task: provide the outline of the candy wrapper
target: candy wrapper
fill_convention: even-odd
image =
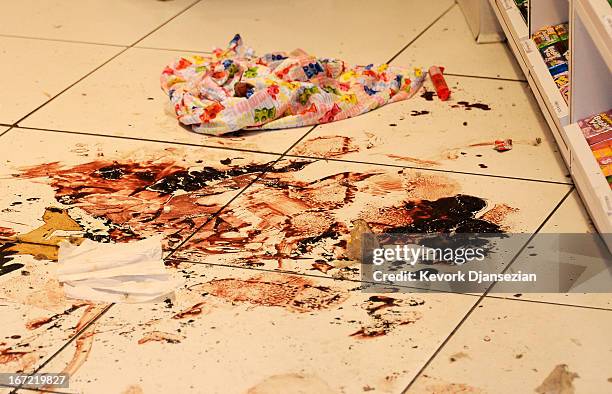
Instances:
[[[512,139],[507,139],[503,140],[495,140],[495,144],[494,149],[499,152],[503,152],[511,150],[513,146],[512,141]]]
[[[182,124],[191,126],[194,132],[217,135],[243,129],[275,129],[305,126],[335,121],[359,115],[389,103],[407,99],[413,96],[422,85],[427,74],[419,68],[403,68],[383,65],[350,66],[341,60],[314,57],[299,49],[291,52],[276,52],[258,56],[244,46],[240,35],[235,35],[227,50],[215,49],[212,56],[185,56],[165,68],[161,77],[161,86],[170,98],[178,119]]]
[[[578,125],[589,145],[603,141],[609,138],[598,138],[598,136],[607,133],[612,132],[612,110],[608,110],[608,111],[585,118],[578,121]]]
[[[553,44],[559,41],[560,39],[554,27],[552,26],[545,26],[534,33],[532,38],[536,44],[536,46],[540,49]]]
[[[553,27],[556,33],[561,41],[567,41],[569,37],[569,24],[567,23],[563,23],[553,26]]]
[[[565,49],[560,41],[556,43],[542,48],[541,47],[540,51],[544,60],[548,67],[552,67],[560,64],[567,63],[567,59],[563,55]]]

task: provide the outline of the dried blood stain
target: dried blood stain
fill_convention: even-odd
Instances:
[[[345,292],[329,287],[316,285],[311,280],[301,277],[272,274],[265,274],[244,280],[231,278],[214,280],[191,287],[192,290],[204,291],[214,296],[233,302],[243,302],[261,306],[282,307],[294,312],[301,313],[330,308],[343,302],[347,297]]]
[[[368,317],[367,321],[363,322],[360,329],[349,335],[351,336],[363,339],[377,337],[385,335],[397,327],[413,323],[421,319],[422,315],[420,311],[411,310],[411,308],[424,305],[424,301],[420,299],[409,299],[405,300],[381,295],[372,295],[361,307],[366,310]]]
[[[322,157],[334,157],[344,155],[353,152],[358,152],[359,148],[350,137],[342,136],[322,136],[320,137],[312,138],[297,146],[291,153],[299,156]]]

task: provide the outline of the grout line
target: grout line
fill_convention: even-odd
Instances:
[[[170,253],[164,257],[164,260],[171,256],[181,247],[187,242],[198,232],[214,219],[226,208],[241,195],[244,191],[262,178],[267,172],[271,168],[279,162],[285,155],[288,152],[299,143],[315,129],[318,125],[314,125],[303,135],[281,154],[260,173],[246,186],[243,188],[217,211],[213,214],[201,225],[197,229],[170,251]]]
[[[604,311],[608,311],[612,312],[612,307],[608,308],[602,307],[589,306],[585,305],[569,304],[557,302],[546,301],[542,301],[530,299],[525,299],[513,297],[512,298],[508,297],[487,295],[486,298],[491,298],[504,300],[511,301],[532,303],[541,304],[551,305],[565,307],[570,307],[582,309],[600,310]],[[567,293],[565,294],[572,294],[572,293]],[[573,293],[574,295],[579,293]]]
[[[24,116],[15,122],[12,126],[18,126],[20,123],[33,114],[65,92],[107,64],[129,49],[129,47],[123,47],[123,49],[102,63],[71,84],[70,84],[65,88]]]
[[[346,159],[315,157],[288,154],[287,157],[322,160],[329,161],[334,161],[358,164],[362,164],[382,166],[406,169],[412,169],[416,170],[449,173],[464,175],[489,177],[496,178],[542,183],[565,185],[574,185],[571,183],[563,182],[559,181],[543,180],[528,178],[516,177],[499,175],[476,173],[465,171],[460,171],[444,169],[438,169],[427,167],[411,166],[385,163],[381,163]]]
[[[523,79],[508,78],[500,77],[493,77],[485,76],[471,75],[455,73],[449,73],[445,72],[444,75],[447,76],[461,77],[468,78],[484,79],[491,80],[505,81],[516,82],[527,82],[527,80]]]
[[[487,296],[487,295],[497,283],[497,280],[490,285],[463,317],[435,351],[432,355],[424,364],[402,392],[402,394],[408,394],[408,391],[411,387],[451,339],[468,319],[474,311]],[[573,191],[575,187],[572,187],[561,199],[525,243],[499,274],[503,274],[507,271],[523,252],[533,239],[556,212]]]
[[[97,71],[118,57],[136,44],[155,32],[165,25],[179,16],[188,10],[196,4],[202,0],[197,0],[176,14],[132,44],[127,47],[121,46],[123,49],[114,55],[67,87],[33,110],[17,121],[13,123],[13,126],[17,126],[27,118],[68,90],[76,85]]]
[[[416,36],[411,40],[393,56],[385,63],[390,64],[394,60],[405,50],[422,36],[426,32],[433,26],[453,8],[457,5],[454,1],[453,4],[427,26]]]
[[[62,351],[71,343],[75,340],[81,335],[92,325],[96,322],[112,308],[116,303],[110,303],[95,317],[88,322],[85,326],[69,339],[66,343],[44,362],[33,371],[33,373],[36,373],[43,369],[48,363]]]
[[[196,0],[190,4],[185,8],[164,22],[144,36],[139,39],[129,46],[133,47],[148,37],[153,34],[184,13],[200,2],[202,0]]]
[[[23,126],[16,126],[16,128],[30,130],[57,133],[71,134],[95,137],[102,137],[126,140],[135,141],[139,141],[155,143],[168,144],[183,146],[208,148],[222,150],[230,150],[240,152],[279,155],[283,154],[283,152],[276,152],[260,151],[252,149],[233,147],[229,147],[218,145],[213,145],[193,143],[176,141],[155,139],[142,138],[126,136],[110,135],[104,134],[83,132],[63,130]],[[188,131],[189,133],[198,134],[192,131]]]
[[[13,126],[8,126],[8,129],[1,133],[0,132],[0,137],[1,137],[6,134],[14,128]]]
[[[176,262],[180,264],[188,263],[186,264],[204,265],[212,267],[222,267],[240,270],[248,270],[260,272],[278,273],[326,280],[368,284],[383,286],[420,291],[425,293],[454,294],[463,295],[473,297],[482,297],[482,294],[461,292],[457,292],[427,288],[397,284],[387,284],[364,280],[339,277],[333,277],[294,271],[276,269],[253,267],[244,266],[221,263],[215,263],[198,261],[179,257],[168,260],[171,262]],[[487,295],[486,297],[510,301],[525,302],[575,308],[580,309],[587,309],[607,311],[612,311],[612,307],[608,308],[583,305],[560,303],[544,301]]]
[[[178,262],[178,264],[184,263],[200,265],[204,265],[212,267],[222,267],[243,270],[248,270],[260,272],[279,273],[288,275],[301,276],[325,280],[350,282],[355,283],[377,285],[383,287],[407,289],[415,290],[420,292],[429,293],[455,294],[473,297],[480,297],[482,294],[473,294],[461,292],[457,292],[412,286],[397,284],[386,284],[378,282],[369,281],[358,279],[324,276],[316,274],[311,274],[286,270],[264,268],[240,266],[222,263],[213,263],[197,261],[179,257],[177,258],[170,259],[171,262]]]
[[[37,373],[43,369],[46,365],[60,353],[69,345],[81,335],[94,323],[102,317],[115,304],[111,303],[106,306],[97,316],[92,319],[87,323],[68,340],[56,351],[49,357],[39,366],[32,371],[31,373],[27,374],[29,376]],[[14,394],[20,389],[23,384],[14,389],[10,394]]]
[[[34,37],[20,35],[4,34],[0,34],[0,38],[3,37],[10,38],[25,39],[43,41],[59,42],[66,43],[83,44],[103,46],[120,47],[126,47],[127,45],[120,44],[106,43],[76,40],[64,39],[56,38]]]
[[[362,164],[396,168],[457,174],[461,175],[478,176],[540,183],[564,185],[574,185],[570,181],[566,182],[507,176],[490,174],[476,173],[465,171],[459,171],[447,169],[439,169],[428,167],[413,166],[365,161],[346,159],[298,155],[280,152],[262,151],[258,150],[223,146],[202,144],[174,141],[121,136],[82,132],[22,126],[16,126],[15,129],[33,130],[46,132],[71,134],[95,137],[102,137],[127,140],[138,141],[196,147],[243,152],[249,153],[275,155],[282,155],[288,158],[331,161],[345,163]],[[291,150],[295,144],[290,147]]]
[[[186,49],[166,48],[158,47],[144,46],[138,45],[134,45],[134,48],[141,49],[155,50],[172,51],[176,52],[193,53],[197,53],[208,54],[212,55],[213,52],[211,51],[194,50]]]

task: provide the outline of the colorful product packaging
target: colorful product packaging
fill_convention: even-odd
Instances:
[[[569,37],[569,24],[567,23],[563,23],[553,26],[554,29],[561,41],[567,41]]]
[[[532,38],[536,44],[536,46],[540,49],[558,42],[561,41],[559,37],[553,26],[545,26],[534,33]]]
[[[597,135],[612,131],[612,110],[608,110],[608,111],[598,114],[589,117],[578,121],[578,124],[584,136],[587,141],[593,141]],[[606,139],[600,139],[596,142],[600,142]],[[589,145],[593,145],[591,142]]]
[[[569,87],[570,89],[569,80],[569,71],[563,71],[553,76],[553,78],[566,103],[569,101]]]
[[[608,111],[588,117],[577,122],[598,163],[611,188],[612,188],[612,109]]]
[[[561,42],[556,42],[556,43],[540,48],[540,52],[545,62],[549,68],[565,63],[567,63],[567,59],[562,55],[566,50],[563,46]]]
[[[553,78],[558,88],[560,89],[569,84],[569,71],[566,71],[555,74]]]

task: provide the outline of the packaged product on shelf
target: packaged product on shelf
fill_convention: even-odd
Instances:
[[[569,84],[569,71],[563,71],[553,76],[553,78],[558,88],[560,89],[565,86]]]
[[[567,23],[563,23],[553,26],[554,29],[561,41],[567,41],[569,37],[569,24]]]
[[[567,63],[567,59],[563,55],[565,49],[560,42],[558,42],[542,48],[541,47],[540,52],[545,62],[549,68],[556,66],[560,64]]]
[[[612,147],[609,141],[605,141],[598,143],[591,146],[593,153],[598,164],[605,176],[607,177],[612,175]],[[595,150],[593,148],[597,147]]]
[[[605,112],[601,113],[579,120],[578,124],[586,140],[589,141],[589,140],[593,141],[597,135],[608,132],[612,131],[612,109]],[[599,139],[599,143],[604,140]],[[589,145],[593,145],[591,142]]]
[[[560,41],[560,39],[553,26],[545,26],[534,33],[532,37],[538,48],[542,48],[553,44]]]
[[[609,130],[601,132],[589,136],[586,139],[589,145],[592,146],[599,144],[603,142],[608,141],[609,144],[612,139],[612,130]]]
[[[568,65],[567,61],[563,61],[548,67],[548,63],[547,65],[550,73],[553,77],[553,78],[559,74],[568,71]]]

